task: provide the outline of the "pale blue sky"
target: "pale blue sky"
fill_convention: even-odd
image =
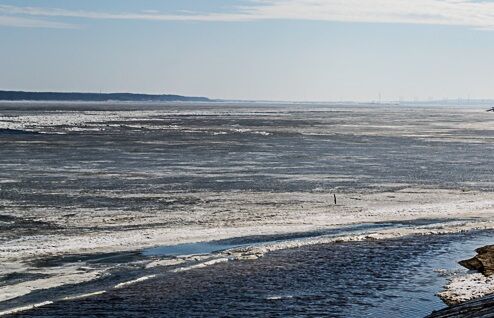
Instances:
[[[0,0],[0,89],[54,91],[85,91],[166,93],[234,99],[355,101],[376,100],[380,92],[384,100],[470,97],[475,98],[494,98],[494,5],[493,1],[445,0],[253,0],[63,0],[25,1]]]

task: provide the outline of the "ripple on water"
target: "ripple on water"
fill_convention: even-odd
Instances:
[[[197,270],[178,273],[170,273],[122,289],[110,291],[106,294],[82,300],[56,303],[23,315],[41,317],[61,315],[65,317],[78,316],[82,312],[103,316],[122,315],[130,317],[152,317],[175,316],[182,317],[205,316],[319,316],[342,317],[422,317],[445,305],[435,296],[447,279],[435,269],[458,269],[456,261],[473,253],[474,248],[491,242],[492,233],[484,233],[410,237],[391,240],[318,245],[272,252],[257,261],[238,261],[218,264]]]

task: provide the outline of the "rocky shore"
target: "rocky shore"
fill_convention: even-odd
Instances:
[[[445,290],[437,295],[448,304],[453,306],[433,313],[428,317],[440,318],[447,317],[494,317],[494,245],[488,245],[475,250],[477,255],[469,259],[460,261],[459,264],[468,269],[476,272],[451,278]]]

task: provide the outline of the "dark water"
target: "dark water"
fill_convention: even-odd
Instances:
[[[256,261],[239,261],[217,264],[206,268],[177,273],[166,273],[158,278],[134,285],[126,289],[112,290],[103,295],[76,301],[64,301],[16,316],[22,317],[77,317],[83,314],[88,317],[284,317],[422,317],[445,306],[434,294],[440,290],[445,281],[434,269],[458,269],[456,261],[472,254],[475,247],[492,242],[492,233],[484,233],[410,237],[393,240],[318,245],[273,252]]]

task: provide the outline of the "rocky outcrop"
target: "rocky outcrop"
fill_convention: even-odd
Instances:
[[[489,245],[476,249],[477,255],[471,259],[465,260],[460,261],[459,264],[471,270],[475,270],[481,273],[486,276],[490,276],[494,275],[494,245]]]
[[[426,318],[443,318],[464,317],[473,318],[494,317],[494,245],[488,245],[475,250],[477,255],[469,259],[460,261],[459,264],[468,269],[478,271],[478,273],[463,275],[452,278],[449,283],[445,286],[445,290],[437,295],[451,307],[436,311]]]

